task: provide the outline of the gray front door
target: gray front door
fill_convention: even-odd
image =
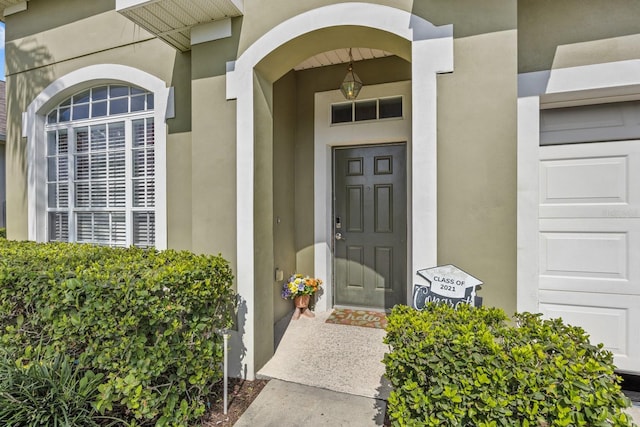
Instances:
[[[334,200],[333,229],[335,305],[381,308],[389,308],[399,303],[406,303],[406,251],[407,245],[406,144],[383,145],[334,148]]]

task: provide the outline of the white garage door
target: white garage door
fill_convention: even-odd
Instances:
[[[549,317],[562,317],[566,323],[582,326],[590,335],[593,343],[602,342],[615,356],[615,363],[619,370],[640,374],[640,140],[574,143],[540,147],[539,263],[539,310]]]

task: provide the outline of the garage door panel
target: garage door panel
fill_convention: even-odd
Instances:
[[[540,185],[541,204],[579,204],[594,203],[607,204],[616,203],[627,203],[627,157],[600,157],[598,158],[582,158],[547,160],[540,162],[541,187]]]
[[[540,218],[571,218],[575,217],[590,218],[640,218],[640,141],[627,141],[563,146],[542,147],[539,171],[540,183]]]
[[[627,233],[617,233],[577,232],[570,233],[563,232],[540,232],[541,242],[540,254],[541,252],[540,275],[599,278],[600,279],[628,279],[627,264],[628,254]]]
[[[539,246],[539,289],[591,292],[606,292],[620,294],[640,295],[640,240],[640,219],[582,219],[548,219],[540,220]]]
[[[606,293],[565,292],[547,291],[541,290],[539,307],[544,316],[548,318],[562,318],[565,323],[582,327],[590,336],[590,341],[594,344],[602,343],[606,348],[614,354],[616,366],[621,370],[630,371],[640,371],[640,329],[636,325],[640,325],[640,296],[613,295]]]

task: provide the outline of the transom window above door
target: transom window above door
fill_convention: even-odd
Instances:
[[[153,94],[135,87],[120,85],[103,85],[80,92],[64,100],[47,114],[46,133],[46,186],[47,236],[49,241],[66,241],[121,246],[149,247],[155,245],[155,133],[153,113]]]
[[[399,118],[403,117],[403,96],[381,98],[337,103],[331,105],[331,124],[336,124],[386,119]]]

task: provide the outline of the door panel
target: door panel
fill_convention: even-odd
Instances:
[[[614,354],[616,364],[620,370],[640,372],[640,328],[632,325],[640,325],[640,141],[617,141],[613,142],[540,147],[539,269],[539,307],[544,314],[551,317],[561,317],[568,323],[582,326],[590,335],[594,343],[602,342]]]
[[[398,303],[405,303],[406,275],[406,196],[406,144],[390,144],[373,146],[340,148],[334,149],[334,270],[335,304],[354,306],[389,308]]]

